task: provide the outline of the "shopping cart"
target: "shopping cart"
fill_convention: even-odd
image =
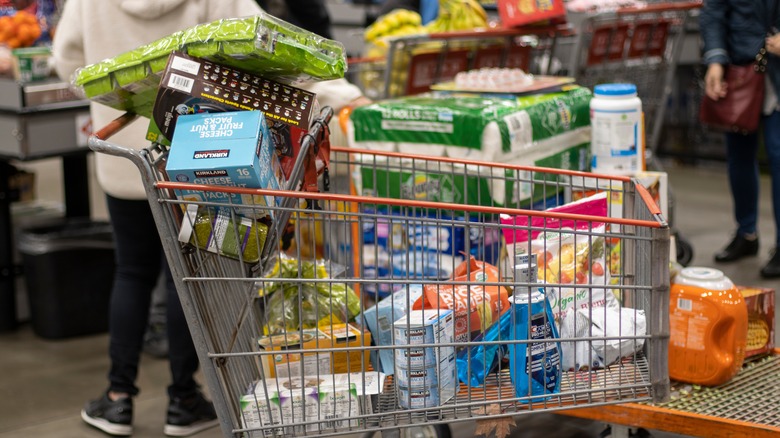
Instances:
[[[672,90],[672,85],[686,34],[686,25],[690,20],[691,12],[701,7],[701,1],[684,1],[682,2],[652,3],[645,7],[619,9],[615,11],[587,15],[579,22],[567,72],[581,85],[591,87],[601,83],[626,82],[636,84],[638,95],[642,100],[647,136],[646,148],[655,153],[661,137],[667,103]]]
[[[387,38],[386,56],[349,59],[350,70],[349,75],[351,81],[361,87],[365,95],[373,99],[389,98],[422,93],[430,90],[431,85],[452,80],[458,72],[482,68],[518,68],[534,74],[549,74],[558,38],[572,36],[572,30],[567,25],[557,25],[524,28],[506,29],[500,28],[484,30],[426,34]]]
[[[286,191],[231,188],[168,181],[164,172],[167,149],[154,145],[139,152],[110,143],[107,138],[133,118],[128,114],[89,138],[90,147],[97,152],[123,156],[138,165],[224,436],[314,436],[388,432],[426,423],[435,425],[646,400],[664,401],[668,396],[669,229],[647,191],[632,179],[579,172],[339,148],[331,148],[329,192],[295,191],[305,167],[304,158],[314,149],[330,114],[326,111],[303,141],[301,156]],[[545,250],[560,256],[538,258],[540,274],[548,281],[540,293],[561,297],[574,287],[577,293],[571,300],[576,325],[585,329],[557,339],[548,334],[534,340],[501,336],[496,340],[470,336],[493,326],[487,315],[511,315],[513,325],[521,320],[501,300],[490,296],[539,286],[534,276],[515,276],[514,260],[502,244],[501,234],[537,236]],[[344,325],[348,321],[387,330],[396,318],[369,316],[381,287],[406,297],[390,303],[391,313],[413,307],[412,290],[422,290],[444,297],[447,291],[464,291],[454,309],[456,327],[414,346],[397,344],[410,340],[391,330],[389,344],[381,341],[382,332]],[[561,380],[558,391],[525,394],[515,387],[526,380],[509,372],[527,368],[513,366],[506,350],[544,347],[543,364],[554,364],[547,347],[560,341],[561,348],[583,346],[582,363],[554,375]],[[444,362],[433,365],[435,376],[410,377],[423,387],[422,396],[399,386],[404,366],[400,356],[411,362],[412,352],[427,348],[420,358],[458,358],[458,381],[445,386]],[[560,205],[570,197],[601,189],[609,201],[606,216],[562,213],[542,209]],[[619,319],[617,334],[576,322],[601,317],[603,321],[609,310],[595,297],[613,302],[634,321],[644,314],[647,330]],[[473,256],[495,266],[494,274],[465,279],[449,278],[456,268]],[[180,189],[204,193],[230,202],[198,201],[175,196]],[[476,385],[470,379],[484,361],[496,357],[495,369],[485,369],[484,379]],[[570,267],[563,257],[567,241],[584,251]],[[596,351],[609,345],[617,356],[599,366]],[[423,305],[438,317],[453,315],[442,305]],[[532,243],[514,243],[513,253],[532,253]],[[393,267],[387,274],[368,267],[378,262]],[[382,356],[389,352],[398,366],[382,366]],[[478,354],[480,348],[497,348],[496,356]],[[467,339],[457,342],[454,336],[465,327]],[[553,225],[555,221],[571,221],[572,229]],[[467,263],[466,275],[480,274]],[[411,322],[396,323],[396,328],[411,328]],[[431,393],[443,399],[434,403]]]
[[[663,132],[666,110],[671,93],[678,63],[683,49],[688,24],[694,11],[701,7],[701,0],[676,2],[651,2],[645,7],[619,9],[613,12],[605,12],[586,15],[579,20],[572,48],[563,46],[556,55],[570,59],[566,74],[575,77],[579,84],[590,87],[603,83],[626,82],[635,84],[643,107],[646,135],[646,161],[650,169],[663,170],[656,155]],[[693,247],[679,233],[675,233],[678,262],[686,266],[693,259]],[[673,224],[674,196],[669,195],[669,221]]]

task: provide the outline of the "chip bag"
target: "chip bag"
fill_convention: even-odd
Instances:
[[[453,309],[455,313],[455,342],[469,341],[495,323],[501,314],[510,308],[510,304],[508,300],[510,293],[506,287],[496,285],[500,279],[498,270],[495,266],[477,260],[473,256],[458,265],[453,273],[451,280],[468,283],[457,285],[426,284],[422,296],[413,305],[414,310],[442,308],[443,309]]]

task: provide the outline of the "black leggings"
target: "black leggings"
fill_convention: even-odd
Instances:
[[[172,382],[168,389],[168,395],[173,398],[186,398],[199,389],[193,377],[199,365],[197,356],[175,287],[162,250],[162,244],[147,201],[125,200],[107,196],[107,204],[114,235],[116,252],[116,270],[111,298],[109,331],[111,368],[109,372],[110,390],[135,395],[140,391],[135,385],[143,342],[149,316],[151,296],[162,270],[166,273],[168,297],[167,304],[167,322],[169,342],[169,358]]]

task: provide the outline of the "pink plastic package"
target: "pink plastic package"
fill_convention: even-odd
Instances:
[[[521,254],[536,254],[538,281],[550,284],[545,289],[558,325],[569,311],[594,307],[619,308],[619,302],[609,287],[611,273],[615,273],[618,268],[615,264],[619,259],[619,241],[611,237],[605,224],[594,217],[607,217],[607,194],[603,192],[563,206],[546,211],[561,215],[556,217],[526,216],[502,216],[500,220],[507,245],[510,260]],[[589,216],[594,220],[587,220],[569,215]],[[531,227],[529,240],[529,221]]]

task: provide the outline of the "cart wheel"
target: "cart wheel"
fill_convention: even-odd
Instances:
[[[445,424],[439,424],[435,425],[424,425],[402,428],[400,432],[400,438],[451,438],[451,432],[449,426]],[[360,438],[381,438],[381,432],[379,433],[370,432],[364,435]]]
[[[403,438],[451,438],[451,432],[449,426],[445,424],[438,424],[436,425],[422,425],[403,429],[401,436]]]
[[[676,246],[677,262],[684,267],[687,267],[692,260],[694,255],[693,247],[690,242],[683,238],[678,234],[676,234]]]
[[[632,427],[629,431],[629,438],[652,438],[653,435],[647,430],[643,428],[637,428],[635,431]],[[610,425],[607,425],[605,429],[600,433],[599,438],[612,438],[612,429]]]

